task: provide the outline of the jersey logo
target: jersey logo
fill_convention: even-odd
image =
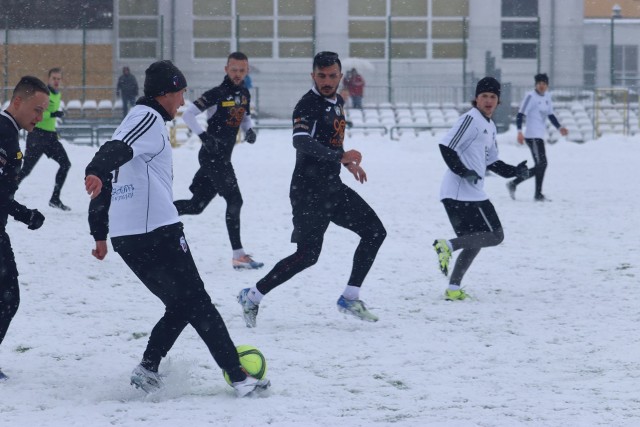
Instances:
[[[188,246],[186,240],[184,236],[181,236],[180,239],[180,245],[183,251],[183,252],[187,253],[188,249]]]
[[[327,112],[331,111],[331,106],[328,106],[325,111]]]
[[[235,106],[229,109],[229,115],[228,119],[226,123],[229,127],[233,127],[235,128],[239,127],[245,115],[246,110],[242,107],[235,107]]]
[[[343,119],[339,119],[335,118],[333,124],[334,132],[330,140],[330,144],[333,146],[337,146],[339,147],[343,145],[344,135],[346,125],[346,121]]]
[[[337,105],[334,107],[336,115],[340,116],[341,114],[341,109],[339,105]]]

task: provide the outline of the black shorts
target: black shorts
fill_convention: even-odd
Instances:
[[[4,282],[5,278],[15,276],[17,277],[18,273],[14,255],[9,237],[5,230],[0,230],[0,285]]]
[[[170,225],[163,226],[144,234],[114,237],[111,239],[114,251],[118,253],[129,267],[150,291],[160,299],[168,308],[194,301],[200,304],[211,303],[210,298],[205,289],[183,232],[182,222]]]
[[[453,228],[457,236],[467,235],[472,233],[483,232],[492,232],[503,227],[493,205],[489,200],[479,201],[459,201],[451,199],[444,199],[442,201]]]
[[[343,183],[330,193],[319,194],[302,190],[297,194],[291,194],[294,230],[291,239],[292,243],[305,243],[322,242],[325,232],[331,222],[339,226],[352,231],[360,235],[374,229],[384,233],[384,228],[379,218],[373,209],[352,189]]]
[[[200,196],[212,198],[218,193],[223,197],[239,192],[239,188],[235,171],[231,162],[221,157],[208,155],[203,146],[199,153],[199,159],[200,167],[193,179],[191,186],[189,187],[191,192]]]

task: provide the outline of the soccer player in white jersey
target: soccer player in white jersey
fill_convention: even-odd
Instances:
[[[518,131],[517,140],[520,145],[526,142],[531,151],[535,166],[529,170],[529,177],[535,176],[535,186],[534,201],[549,201],[542,193],[542,188],[545,172],[548,166],[544,140],[547,134],[545,121],[547,117],[563,136],[568,135],[568,130],[561,126],[554,114],[552,99],[548,91],[549,81],[547,74],[538,74],[534,76],[535,89],[527,93],[521,104],[517,115],[516,122]],[[507,183],[507,188],[511,197],[515,200],[516,186],[528,178],[517,178]],[[522,128],[523,119],[526,115],[526,128],[523,135]]]
[[[478,82],[472,108],[462,115],[441,141],[439,147],[448,169],[445,173],[441,187],[440,197],[457,237],[450,239],[436,239],[433,245],[438,256],[439,266],[442,273],[447,277],[449,270],[449,261],[454,251],[461,250],[455,264],[445,296],[446,300],[464,300],[469,295],[460,287],[463,277],[481,248],[495,246],[501,243],[504,238],[503,229],[497,214],[483,187],[485,173],[487,169],[503,177],[525,176],[528,172],[525,160],[516,166],[509,165],[498,159],[498,150],[496,142],[497,129],[491,118],[499,103],[501,86],[499,82],[491,77],[485,77]]]
[[[89,225],[96,244],[93,255],[101,261],[107,254],[107,234],[111,235],[113,248],[148,289],[165,304],[165,313],[152,330],[141,362],[131,373],[131,384],[149,393],[158,390],[164,384],[158,372],[159,364],[174,344],[186,326],[190,324],[204,341],[217,364],[228,373],[238,396],[244,396],[256,390],[269,387],[269,380],[259,380],[247,375],[240,365],[239,357],[222,318],[210,299],[195,264],[173,201],[172,186],[172,151],[165,122],[173,119],[184,100],[187,83],[183,73],[168,60],[154,62],[145,72],[144,95],[129,112],[115,132],[112,139],[103,145],[86,168],[85,186],[92,199],[89,208]]]

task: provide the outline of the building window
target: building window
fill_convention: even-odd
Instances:
[[[588,88],[595,88],[597,79],[596,80],[597,72],[597,45],[584,45],[583,66],[583,73],[584,86]]]
[[[226,58],[232,50],[239,50],[251,58],[308,58],[313,55],[314,45],[314,24],[315,0],[224,0],[213,2],[209,0],[193,0],[194,58]],[[205,46],[209,43],[214,45],[209,48]]]
[[[502,39],[533,39],[537,40],[539,36],[538,21],[530,22],[508,21],[503,21],[501,25],[501,35]]]
[[[531,43],[502,43],[502,57],[505,59],[533,59],[537,58],[537,44]]]
[[[160,36],[158,10],[158,0],[118,0],[118,50],[120,58],[132,59],[136,58],[145,59],[157,58],[158,54],[158,41]]]
[[[537,59],[538,55],[538,47],[540,32],[540,27],[538,15],[538,0],[502,0],[501,6],[501,13],[502,17],[501,24],[502,55],[503,59]]]
[[[637,87],[638,71],[638,45],[616,45],[614,48],[614,84],[627,87]]]
[[[409,59],[448,59],[465,57],[464,40],[465,35],[463,19],[468,16],[469,0],[349,0],[348,6],[349,16],[349,56],[376,59],[380,58]]]
[[[538,0],[502,0],[501,10],[502,14],[502,17],[538,17]]]

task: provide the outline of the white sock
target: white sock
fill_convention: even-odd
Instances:
[[[448,290],[455,291],[456,291],[460,290],[461,286],[458,284],[449,284],[448,286]]]
[[[239,259],[246,255],[244,249],[242,248],[238,249],[233,250],[233,259]]]
[[[248,299],[252,302],[257,305],[259,305],[261,301],[264,296],[260,291],[258,291],[256,287],[252,287],[249,291],[247,295]]]
[[[354,286],[350,286],[348,285],[343,292],[342,297],[343,295],[345,299],[351,300],[355,300],[359,299],[359,297],[360,287]]]
[[[446,243],[450,251],[453,252],[454,249],[453,248],[452,244],[450,240],[446,240]]]

